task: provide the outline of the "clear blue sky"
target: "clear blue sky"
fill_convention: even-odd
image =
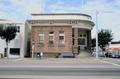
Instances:
[[[104,29],[111,29],[113,33],[114,39],[115,40],[120,40],[120,16],[120,0],[0,0],[0,19],[21,19],[23,20],[30,19],[31,13],[83,13],[91,15],[93,18],[94,23],[95,21],[95,11],[97,10],[99,11],[98,18],[98,23],[99,29],[103,28]],[[92,36],[95,37],[95,28],[93,28],[92,32]]]

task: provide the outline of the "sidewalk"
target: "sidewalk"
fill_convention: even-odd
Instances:
[[[93,57],[90,53],[84,50],[82,51],[81,49],[79,56],[78,54],[78,58],[86,58]]]
[[[79,55],[76,56],[76,58],[41,58],[43,59],[36,58],[38,59],[34,58],[11,58],[7,59],[7,58],[0,59],[0,62],[77,62],[86,61],[90,61],[95,59],[95,57],[94,57],[89,53],[85,51],[81,51]]]
[[[118,66],[113,65],[103,61],[100,59],[98,59],[91,57],[87,58],[56,58],[58,59],[54,58],[47,58],[47,59],[45,58],[41,60],[37,59],[26,58],[22,59],[15,59],[17,60],[11,59],[6,59],[0,60],[0,68],[5,69],[13,69],[14,71],[14,68],[18,68],[19,69],[23,68],[24,69],[31,68],[35,69],[50,68],[84,68],[82,69],[87,68],[101,68],[99,69],[103,68],[107,69],[105,68],[118,68]]]
[[[78,57],[80,58],[77,57],[75,58],[46,58],[40,59],[32,58],[28,58],[14,59],[0,59],[0,63],[4,62],[8,63],[6,62],[27,62],[25,63],[30,62],[39,62],[40,63],[47,62],[50,63],[48,62],[52,63],[51,62],[55,63],[66,62],[80,62],[84,61],[82,62],[94,60],[96,58],[92,57],[80,57],[82,58]]]
[[[81,62],[87,63],[85,62],[90,62],[94,63],[96,60],[96,58],[92,56],[89,55],[91,54],[84,52],[83,52],[75,58],[45,58],[41,59],[37,58],[38,59],[34,58],[23,58],[19,59],[15,58],[17,59],[13,58],[8,59],[6,58],[0,59],[0,64],[3,63],[81,63],[79,62],[83,63]],[[103,58],[98,58],[101,59]]]

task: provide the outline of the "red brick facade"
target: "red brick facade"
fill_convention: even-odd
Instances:
[[[47,54],[51,53],[52,54],[56,53],[59,54],[57,53],[68,52],[72,52],[72,26],[32,26],[31,35],[31,45],[34,40],[35,47],[34,48],[34,53],[37,52],[43,52],[44,54],[47,53]],[[58,41],[59,31],[64,31],[65,33],[65,42],[64,46],[60,47],[59,48]],[[53,31],[54,33],[54,46],[52,47],[49,46],[49,32],[50,32]],[[44,45],[41,46],[39,40],[40,42],[39,35],[40,32],[44,32],[45,36],[44,37]]]
[[[74,32],[73,30],[74,38],[73,36],[74,43],[73,48],[73,52],[78,52],[78,28],[73,28]]]
[[[78,45],[78,35],[79,37],[78,33],[81,31],[77,30],[80,28],[72,28],[72,26],[32,26],[31,35],[31,46],[34,40],[34,50],[32,49],[34,53],[34,56],[36,52],[43,52],[44,54],[44,56],[54,57],[58,55],[60,53],[68,52],[77,53],[81,50],[79,47],[81,45]],[[59,40],[59,33],[60,31],[64,31],[65,35],[65,42],[64,46],[59,46],[58,42]],[[87,35],[86,34],[87,43],[86,45],[88,45],[85,47],[90,48],[91,42],[91,31],[89,30],[85,30],[84,28],[84,30]],[[49,44],[49,32],[54,32],[54,45],[51,47]],[[44,43],[45,44],[41,45],[40,42],[39,33],[41,32],[45,33],[44,34]],[[74,46],[73,44],[74,42]]]
[[[32,19],[27,21],[30,24],[31,28],[31,39],[30,37],[31,43],[31,48],[32,56],[33,58],[36,54],[36,52],[43,52],[44,55],[42,56],[52,56],[54,57],[60,53],[69,52],[73,53],[77,53],[77,55],[79,51],[82,50],[90,49],[91,45],[91,31],[94,25],[94,23],[90,20],[92,19],[91,16],[84,14],[76,13],[78,14],[70,13],[60,13],[56,14],[32,14]]]

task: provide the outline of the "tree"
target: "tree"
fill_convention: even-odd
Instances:
[[[3,24],[0,24],[0,38],[2,36],[3,28]]]
[[[92,47],[95,47],[96,45],[96,39],[94,37],[92,40]]]
[[[112,36],[112,31],[110,30],[102,29],[98,34],[98,39],[99,45],[101,49],[104,49],[105,46],[108,45],[108,41],[109,42],[113,39]]]
[[[8,49],[8,45],[12,39],[13,40],[16,36],[17,30],[17,27],[14,25],[10,24],[6,26],[5,25],[3,30],[2,33],[1,38],[5,40],[6,42],[6,48],[7,58],[9,54]]]
[[[104,49],[104,47],[109,44],[107,43],[109,42],[113,39],[112,36],[112,31],[110,30],[102,29],[102,30],[98,32],[98,44],[103,51]],[[95,46],[96,40],[94,37],[92,40],[92,46],[95,47],[96,45]]]

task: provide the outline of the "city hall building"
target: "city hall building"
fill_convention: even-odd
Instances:
[[[94,25],[94,22],[93,24],[91,16],[85,14],[73,13],[58,13],[54,14],[32,14],[32,19],[28,21],[31,27],[31,44],[31,48],[32,56],[35,57],[36,53],[39,52],[43,52],[43,55],[46,57],[55,57],[61,54],[62,53],[77,53],[81,50],[85,50],[90,49],[91,43],[91,31]]]

